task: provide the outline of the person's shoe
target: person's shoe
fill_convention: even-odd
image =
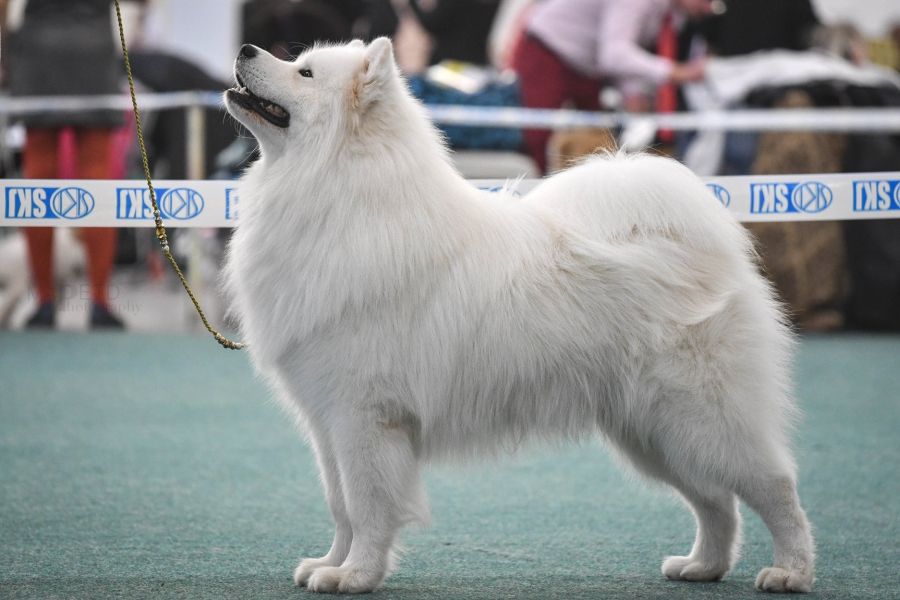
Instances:
[[[96,329],[116,329],[123,330],[125,326],[122,320],[110,312],[109,307],[93,302],[90,321],[91,328]]]
[[[37,309],[26,322],[26,328],[33,329],[49,329],[55,327],[55,306],[53,302],[44,302],[39,305]]]

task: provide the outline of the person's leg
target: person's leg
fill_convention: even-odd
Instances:
[[[91,321],[93,326],[106,326],[121,327],[122,323],[109,313],[109,282],[116,252],[117,232],[116,228],[100,227],[82,229],[82,236],[87,256],[89,281],[93,306]],[[77,160],[77,177],[83,179],[104,179],[109,177],[111,173],[112,145],[114,130],[110,128],[99,128],[93,129],[84,128],[76,130]]]
[[[566,81],[569,70],[556,55],[535,38],[530,36],[525,36],[518,45],[513,60],[513,66],[519,77],[522,106],[528,108],[560,108],[568,98]],[[552,132],[545,129],[525,129],[523,135],[529,154],[538,166],[542,174],[547,170],[547,144]]]
[[[594,111],[599,111],[601,108],[600,99],[601,81],[597,78],[586,77],[573,71],[569,71],[566,76],[568,89],[574,103],[579,110]]]
[[[28,320],[28,326],[37,326],[52,327],[55,322],[54,305],[53,252],[53,229],[49,227],[25,227],[23,231],[27,244],[30,269],[36,290],[39,308],[35,314]],[[59,130],[54,128],[28,128],[23,156],[23,176],[27,179],[55,179],[58,175],[58,148]]]
[[[563,168],[573,165],[586,156],[606,151],[615,151],[617,147],[617,141],[612,129],[586,128],[572,130],[568,132],[572,140],[577,142],[568,147],[569,155],[558,160]],[[567,86],[575,107],[579,110],[586,111],[600,111],[602,107],[600,99],[601,82],[599,78],[586,77],[571,70],[567,75]]]

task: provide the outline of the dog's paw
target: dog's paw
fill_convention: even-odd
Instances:
[[[311,558],[303,559],[296,568],[293,575],[293,579],[296,586],[305,586],[310,577],[315,570],[321,567],[328,566],[332,566],[326,557],[320,558]]]
[[[313,592],[326,593],[365,593],[373,591],[381,582],[383,576],[371,573],[350,567],[338,567],[324,566],[316,569],[308,579],[306,584],[308,589]]]
[[[675,580],[698,581],[718,581],[728,572],[728,566],[714,563],[705,563],[688,556],[670,556],[665,559],[662,565],[662,572],[668,579]]]
[[[769,567],[760,571],[756,580],[756,588],[761,591],[777,593],[788,593],[793,592],[806,593],[811,591],[813,582],[813,578],[812,574],[794,570],[789,570],[777,567]]]

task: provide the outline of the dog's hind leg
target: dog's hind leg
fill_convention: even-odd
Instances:
[[[761,407],[737,397],[721,403],[732,408],[729,413],[707,410],[705,414],[713,416],[704,426],[691,429],[673,427],[669,433],[670,441],[680,437],[679,446],[681,459],[676,464],[685,479],[692,473],[711,479],[733,491],[761,516],[771,533],[774,545],[774,564],[759,573],[756,583],[758,589],[771,592],[810,592],[814,577],[814,548],[810,524],[801,506],[796,487],[796,468],[783,426],[776,417],[780,417],[776,403]],[[757,414],[740,414],[735,407],[752,406]]]
[[[669,556],[662,563],[662,573],[669,579],[696,581],[713,581],[721,579],[732,567],[736,561],[740,542],[740,518],[735,494],[725,488],[712,484],[698,485],[690,483],[671,470],[658,452],[635,444],[620,444],[620,448],[639,471],[674,487],[688,503],[696,519],[697,531],[693,548],[687,556]]]
[[[352,538],[352,531],[345,503],[338,466],[332,443],[323,432],[313,429],[310,436],[314,448],[327,502],[335,523],[335,535],[330,549],[326,555],[320,558],[308,558],[301,560],[294,572],[293,578],[296,585],[301,586],[305,585],[315,569],[325,566],[338,566],[343,563],[350,549]]]
[[[353,534],[350,550],[344,562],[339,566],[320,567],[314,571],[307,583],[308,590],[320,592],[355,593],[369,592],[378,587],[392,566],[392,549],[398,529],[407,523],[427,520],[427,510],[421,479],[414,424],[402,419],[386,418],[377,408],[357,407],[341,415],[340,429],[334,431],[335,447],[347,511]]]
[[[793,474],[773,470],[762,473],[747,482],[741,482],[737,490],[739,495],[760,515],[772,534],[774,546],[774,562],[772,567],[764,568],[758,575],[756,582],[757,589],[770,592],[810,592],[814,579],[814,551],[811,527],[801,506]]]
[[[800,503],[796,488],[795,465],[782,428],[775,419],[766,414],[741,414],[736,407],[751,407],[758,412],[760,408],[737,397],[700,405],[702,410],[690,410],[695,404],[686,403],[676,406],[685,408],[683,414],[669,406],[667,426],[656,433],[662,455],[672,458],[668,462],[681,481],[700,486],[709,481],[735,493],[760,515],[772,534],[774,545],[774,565],[760,572],[756,584],[760,590],[774,592],[807,592],[811,590],[814,576],[814,553],[811,529]],[[702,504],[694,504],[703,530],[701,513],[712,523],[721,518],[728,522],[727,511],[717,516],[724,509],[697,509]],[[728,410],[716,410],[716,406],[726,406]]]
[[[662,572],[669,579],[696,581],[715,581],[721,579],[731,568],[736,560],[739,546],[740,530],[740,518],[735,494],[723,489],[705,490],[702,494],[691,487],[683,485],[675,485],[688,502],[696,518],[697,528],[695,541],[689,556],[667,556],[662,565]]]

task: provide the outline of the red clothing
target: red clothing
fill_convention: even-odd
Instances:
[[[104,306],[108,304],[108,282],[112,270],[116,247],[117,233],[115,228],[83,228],[81,234],[88,260],[88,271],[92,300]],[[106,128],[76,128],[74,132],[76,151],[76,166],[74,176],[81,179],[104,179],[110,177],[112,143],[115,130]],[[60,177],[60,147],[61,130],[54,128],[28,128],[23,156],[23,176],[29,179],[55,179]],[[54,298],[53,257],[53,227],[28,227],[23,229],[27,241],[31,270],[40,303],[52,302]]]
[[[677,33],[673,21],[673,15],[670,13],[664,18],[657,42],[657,55],[673,61],[677,58]],[[677,110],[677,90],[674,82],[666,82],[657,87],[656,110],[661,113],[671,113]],[[675,140],[674,131],[667,129],[660,129],[657,135],[659,140],[664,143],[671,143]]]
[[[599,110],[600,79],[583,75],[570,67],[533,35],[524,35],[513,55],[513,67],[519,77],[523,106],[529,108],[559,108],[570,102],[574,108],[584,110]],[[542,173],[546,173],[547,161],[546,150],[551,130],[524,130],[524,137],[530,155],[539,167]]]

